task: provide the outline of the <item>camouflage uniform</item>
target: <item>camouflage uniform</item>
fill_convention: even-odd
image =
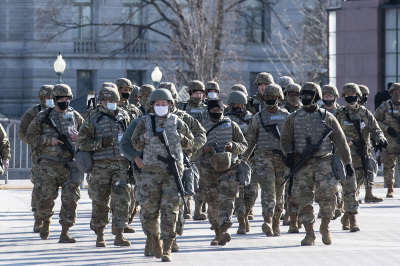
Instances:
[[[5,131],[1,124],[0,126],[0,154],[1,160],[8,160],[11,158],[10,151],[10,145],[9,140]]]
[[[302,240],[302,245],[314,245],[315,237],[313,226],[315,220],[313,203],[314,197],[314,183],[317,183],[320,211],[322,218],[320,230],[323,242],[328,245],[331,243],[331,237],[329,229],[329,222],[333,218],[336,205],[336,195],[339,183],[333,175],[332,166],[332,145],[331,140],[333,142],[346,166],[351,164],[351,160],[350,151],[339,123],[332,114],[323,109],[320,109],[315,102],[322,98],[320,86],[314,83],[308,82],[302,87],[301,93],[314,92],[314,97],[311,101],[311,105],[307,105],[308,113],[304,107],[298,111],[289,115],[283,125],[281,139],[281,148],[283,152],[287,157],[287,163],[290,157],[299,160],[307,145],[305,140],[309,137],[314,144],[320,139],[325,128],[324,123],[333,130],[329,138],[325,138],[319,148],[297,173],[293,181],[292,193],[297,199],[299,203],[299,219],[304,224],[306,231],[306,237]]]
[[[264,100],[262,96],[258,91],[256,94],[250,97],[249,98],[246,108],[246,109],[254,115],[255,114],[260,111],[264,108]]]
[[[226,152],[227,156],[230,153],[232,157],[230,167],[225,170],[220,170],[213,165],[216,155],[212,153],[205,153],[204,149],[200,149],[196,157],[201,158],[200,169],[200,178],[203,180],[205,200],[208,205],[208,219],[211,225],[211,229],[215,230],[216,238],[211,244],[225,245],[225,243],[230,241],[230,235],[226,232],[232,226],[231,216],[232,216],[234,200],[238,197],[239,188],[239,184],[236,178],[237,172],[238,156],[242,154],[247,148],[247,144],[245,139],[239,126],[228,118],[222,116],[221,120],[214,122],[208,117],[203,126],[208,132],[212,126],[224,119],[227,122],[216,127],[208,133],[206,145],[208,146],[212,143],[216,143],[215,151],[217,155],[224,151],[225,143],[232,142],[232,152]]]
[[[91,174],[88,178],[89,190],[89,196],[92,200],[92,213],[90,225],[91,229],[98,235],[97,246],[105,246],[104,239],[104,228],[109,222],[110,200],[111,198],[112,220],[112,225],[115,229],[116,236],[114,245],[123,246],[129,246],[130,244],[122,235],[123,230],[127,227],[129,219],[130,193],[131,188],[128,182],[128,174],[129,162],[122,154],[118,143],[130,121],[128,114],[123,110],[118,108],[114,111],[105,107],[101,104],[97,109],[90,114],[90,118],[83,124],[78,134],[77,143],[78,148],[83,151],[92,151],[93,163],[93,167]],[[119,100],[118,92],[115,87],[110,87],[103,90],[99,95],[99,100]]]
[[[75,224],[77,203],[80,198],[80,191],[79,187],[80,183],[72,180],[70,163],[74,158],[68,150],[63,150],[59,145],[51,146],[52,137],[59,138],[54,129],[42,120],[48,115],[54,122],[56,127],[62,134],[66,135],[68,140],[73,147],[76,143],[69,137],[69,127],[79,130],[83,122],[82,116],[70,107],[64,112],[58,112],[53,108],[49,108],[38,113],[29,126],[26,136],[27,141],[33,149],[37,149],[40,155],[38,162],[40,168],[40,172],[36,182],[40,197],[35,215],[35,219],[43,221],[43,226],[40,233],[42,239],[48,239],[50,220],[53,213],[54,202],[58,195],[58,189],[62,185],[61,198],[62,203],[59,223],[64,227],[60,239],[61,243],[63,233],[67,234],[69,228]],[[73,97],[69,87],[63,84],[59,84],[54,87],[52,94],[52,98],[58,97]],[[70,93],[60,95],[59,91]]]

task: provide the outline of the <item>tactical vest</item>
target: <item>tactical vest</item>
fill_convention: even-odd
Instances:
[[[307,145],[306,140],[307,136],[311,138],[311,143],[315,145],[321,137],[325,129],[324,121],[326,121],[326,110],[321,108],[319,110],[312,113],[308,113],[303,109],[301,109],[295,113],[294,123],[294,148],[295,152],[301,154],[305,149]],[[332,146],[331,142],[329,138],[325,138],[321,145],[319,149],[313,156],[316,157],[321,157],[326,156],[332,153]]]
[[[159,137],[153,134],[153,128],[151,116],[148,114],[143,117],[146,128],[146,144],[143,151],[143,161],[145,166],[150,166],[159,168],[166,169],[167,164],[163,162],[158,159],[158,155],[159,155],[165,158],[167,157],[167,152],[164,145],[159,138]],[[155,117],[155,122],[156,132],[160,130],[160,129],[164,129],[169,143],[169,148],[172,154],[175,158],[177,163],[180,167],[178,168],[183,169],[183,153],[180,141],[180,137],[177,130],[178,118],[175,114],[168,114],[167,118],[160,120]]]
[[[198,106],[192,106],[188,103],[184,103],[182,109],[184,111],[196,119],[201,123],[203,123],[203,121],[207,116],[207,106],[203,105]]]
[[[241,130],[244,136],[246,135],[246,132],[249,125],[249,123],[252,117],[252,114],[249,112],[248,111],[244,117],[239,117],[231,113],[227,113],[226,116],[227,116],[233,121],[237,123]]]
[[[45,113],[47,114],[50,111],[49,116],[54,122],[56,127],[60,132],[66,136],[73,147],[77,144],[69,136],[68,131],[68,127],[72,127],[78,130],[78,125],[73,109],[70,107],[63,113],[55,111],[53,108],[46,109]],[[44,146],[41,151],[41,154],[60,159],[73,158],[69,151],[65,151],[58,145],[53,146]],[[45,123],[41,123],[44,125],[42,132],[42,134],[48,137],[53,137],[57,138],[58,136],[55,130]]]
[[[203,126],[208,133],[207,137],[207,141],[205,145],[209,145],[213,143],[217,143],[216,150],[216,152],[220,153],[225,151],[225,147],[226,143],[231,142],[233,142],[233,137],[232,122],[227,116],[223,116],[223,120],[227,121],[227,123],[222,124],[216,127],[209,132],[209,131],[216,123],[210,120],[209,118],[205,120],[204,124]],[[234,154],[232,154],[232,160],[230,161],[234,162],[237,160],[238,156]]]
[[[106,115],[103,112],[99,111],[92,116],[93,121],[94,119],[104,131],[105,135],[99,130],[98,131],[96,127],[95,139],[101,139],[107,137],[113,137],[114,141],[114,145],[108,147],[102,148],[93,152],[93,160],[126,160],[122,153],[120,149],[119,141],[123,134],[125,130],[123,122],[126,124],[125,117],[120,110],[114,119]]]
[[[400,106],[398,105],[394,105],[391,100],[385,101],[387,102],[382,103],[382,105],[387,112],[388,112],[389,116],[386,116],[384,121],[383,122],[387,125],[394,128],[397,132],[400,132],[400,123],[397,121],[400,121]]]
[[[284,122],[289,114],[283,109],[279,108],[275,113],[271,113],[264,109],[260,112],[256,114],[258,120],[259,126],[259,133],[257,143],[257,151],[262,151],[266,150],[271,151],[275,149],[280,149],[280,141],[271,131],[267,132],[265,128],[264,128],[262,124],[265,126],[276,124],[280,133],[282,129]],[[260,122],[262,118],[262,123]]]

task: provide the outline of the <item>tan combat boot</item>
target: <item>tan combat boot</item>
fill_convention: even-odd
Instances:
[[[356,215],[355,214],[351,214],[349,215],[350,221],[350,232],[355,232],[360,231],[360,227],[359,229],[356,219]]]
[[[195,208],[193,218],[193,220],[206,220],[207,218],[207,216],[203,213],[202,212],[202,206],[201,202],[195,201]]]
[[[215,235],[216,235],[214,239],[215,240],[212,240],[211,244],[212,246],[217,245],[218,245],[219,240],[220,236],[219,229],[215,229],[214,232],[215,230]]]
[[[272,217],[266,217],[265,219],[264,217],[264,222],[262,226],[262,230],[266,235],[266,236],[270,237],[273,236],[272,225]]]
[[[132,244],[129,241],[124,238],[123,234],[124,228],[118,228],[117,227],[116,232],[114,243],[115,246],[129,246]]]
[[[249,212],[248,216],[248,220],[254,220],[253,207],[252,207]]]
[[[322,217],[321,219],[320,232],[322,236],[322,241],[325,245],[329,245],[332,243],[332,239],[330,231],[329,224],[331,219],[327,217]]]
[[[42,226],[42,228],[40,230],[40,235],[41,239],[46,240],[48,239],[49,235],[49,227],[51,223],[51,219],[47,220],[44,220]]]
[[[391,184],[387,186],[387,193],[386,197],[388,198],[392,198],[394,197],[393,193],[394,194],[393,188],[393,184]]]
[[[97,238],[96,243],[96,247],[106,247],[105,237],[104,232],[104,227],[102,228],[100,228],[96,230]]]
[[[301,245],[304,246],[314,245],[316,239],[313,227],[313,223],[305,223],[304,226],[306,231],[306,235],[304,239],[301,241]]]
[[[280,217],[275,217],[273,218],[272,227],[274,236],[280,236],[280,227],[279,229],[280,221]]]
[[[134,228],[133,228],[128,225],[128,226],[124,228],[123,233],[134,233],[136,232]],[[113,225],[112,227],[112,234],[115,235],[116,235],[116,229]]]
[[[246,225],[245,218],[243,217],[238,217],[239,226],[237,232],[237,234],[246,234]]]
[[[154,256],[153,249],[153,244],[152,246],[153,239],[152,241],[152,236],[149,234],[146,239],[144,255],[147,256]]]
[[[365,197],[365,202],[368,203],[378,202],[382,202],[384,200],[381,198],[379,198],[373,195],[372,192],[372,187],[370,188],[366,187],[365,190],[366,190]]]
[[[192,219],[191,210],[190,204],[190,200],[188,198],[187,203],[188,209],[187,213],[185,209],[184,215],[184,219]],[[172,251],[174,252],[173,249]]]
[[[178,252],[179,250],[179,246],[177,244],[176,237],[173,241],[172,245],[171,246],[171,251],[174,252]]]
[[[346,213],[342,216],[341,220],[342,226],[342,230],[350,230],[350,224],[349,215],[350,214]]]
[[[246,232],[250,232],[250,228],[251,228],[249,221],[248,216],[245,216],[246,231]]]
[[[43,221],[37,218],[35,218],[34,226],[33,228],[33,232],[38,233],[39,233],[43,223]]]
[[[290,214],[290,223],[288,233],[299,233],[298,222],[297,224],[298,216],[299,215],[294,214]]]
[[[225,224],[224,225],[219,227],[220,239],[219,237],[218,245],[224,246],[228,241],[229,243],[231,239],[231,235],[228,233],[228,229],[231,227],[229,225]]]
[[[163,239],[163,248],[162,261],[164,262],[168,262],[172,261],[171,248],[171,247],[173,240],[172,238],[165,238],[167,239]]]
[[[163,250],[162,251],[162,246],[159,233],[154,235],[152,235],[152,241],[153,253],[156,258],[162,258]]]
[[[59,239],[59,243],[76,243],[76,240],[69,235],[68,233],[70,226],[66,225],[62,225],[62,231]]]

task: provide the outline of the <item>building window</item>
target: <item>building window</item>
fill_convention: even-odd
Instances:
[[[143,79],[145,71],[141,70],[127,70],[127,78],[135,85],[140,86],[144,84]]]
[[[329,84],[336,86],[337,82],[336,65],[336,11],[334,10],[328,10],[328,31],[329,29],[328,40],[329,66],[328,65],[329,73]]]
[[[400,48],[400,14],[400,8],[391,8],[385,10],[385,40],[384,70],[385,68],[384,77],[384,88],[388,82],[392,81],[396,82],[399,81],[400,73],[400,60],[399,56]]]
[[[246,28],[246,35],[248,42],[257,43],[269,43],[271,38],[271,8],[262,1],[256,0],[246,0],[246,12],[245,16]]]
[[[77,70],[77,98],[83,95],[86,95],[89,91],[93,91],[94,89],[94,72],[96,71],[90,70]]]
[[[82,25],[91,24],[92,22],[92,0],[74,0],[73,11],[73,18],[74,22],[78,25]],[[92,38],[92,26],[86,26],[82,27],[79,27],[73,30],[73,39],[78,40],[91,40]]]
[[[142,12],[141,1],[139,0],[125,0],[124,5],[122,10],[124,22],[129,25],[127,25],[123,26],[122,35],[123,33],[123,39],[126,40],[130,41],[134,40],[138,38],[143,38],[143,29],[140,27],[143,23],[142,18]],[[132,26],[134,25],[140,25],[140,26]]]

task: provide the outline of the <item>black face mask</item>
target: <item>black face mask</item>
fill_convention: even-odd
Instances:
[[[246,109],[241,107],[232,107],[231,110],[232,108],[232,112],[239,116],[243,116],[246,112]]]
[[[302,99],[302,102],[303,106],[308,106],[312,103],[313,99]]]
[[[65,110],[69,107],[69,102],[56,102],[57,106],[62,110],[64,111]]]
[[[336,100],[323,100],[324,105],[329,107],[333,105],[335,101]]]
[[[130,93],[125,93],[121,92],[121,95],[123,99],[129,99],[130,95]]]
[[[352,104],[356,102],[358,97],[356,96],[347,96],[346,98],[345,96],[345,101],[350,104]]]
[[[209,115],[212,119],[217,120],[219,120],[221,118],[222,114],[223,113],[211,113],[210,111]]]
[[[276,105],[277,100],[276,99],[274,100],[265,100],[266,105],[270,107],[274,107],[272,106]]]
[[[368,96],[365,96],[361,98],[360,101],[361,104],[365,104],[367,102],[368,98]]]

